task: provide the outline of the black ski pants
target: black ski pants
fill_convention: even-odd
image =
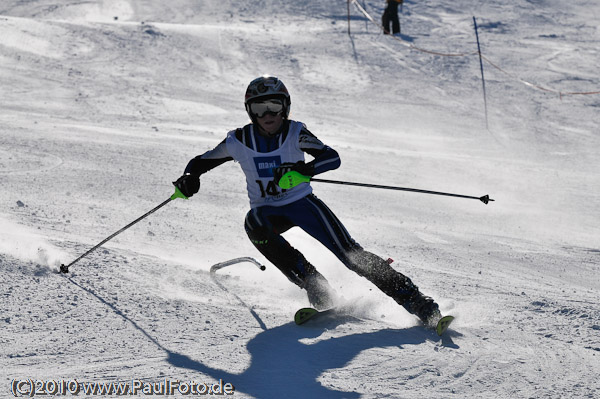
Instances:
[[[290,204],[282,206],[262,206],[249,211],[245,220],[245,229],[254,246],[291,281],[302,288],[306,277],[317,272],[314,266],[310,264],[298,250],[292,247],[281,234],[295,226],[299,227],[327,247],[349,269],[366,278],[401,305],[413,295],[418,293],[418,287],[414,285],[410,279],[392,268],[387,261],[365,250],[353,240],[341,222],[326,205],[312,194]]]
[[[399,4],[395,2],[390,2],[386,8],[382,16],[382,24],[384,28],[384,33],[389,34],[390,32],[394,34],[400,33],[401,29],[400,27],[400,23],[398,15],[397,4]],[[390,31],[390,23],[392,28]]]

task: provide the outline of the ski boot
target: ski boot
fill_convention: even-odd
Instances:
[[[410,297],[403,305],[407,311],[417,316],[427,328],[435,328],[438,322],[442,317],[438,306],[433,299],[422,294],[422,293],[418,291]]]
[[[333,307],[335,303],[335,292],[328,282],[320,273],[317,272],[306,277],[304,283],[303,288],[307,291],[307,295],[311,306],[318,310],[325,310]]]

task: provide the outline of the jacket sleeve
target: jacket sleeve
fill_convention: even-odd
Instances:
[[[305,127],[304,127],[299,136],[299,145],[301,150],[315,158],[306,164],[307,170],[311,173],[308,173],[312,176],[331,170],[337,169],[341,164],[341,160],[337,152],[332,148],[324,144]]]
[[[191,160],[189,162],[185,169],[184,174],[190,174],[199,176],[220,165],[233,159],[229,154],[224,140],[212,150],[208,151],[201,155],[197,156]]]

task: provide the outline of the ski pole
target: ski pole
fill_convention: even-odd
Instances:
[[[175,186],[175,193],[171,197],[160,204],[148,212],[127,225],[111,235],[96,245],[73,261],[67,265],[61,264],[60,268],[60,272],[65,274],[69,272],[69,267],[77,262],[94,251],[105,243],[124,231],[128,229],[167,204],[173,200],[178,198],[189,199]]]
[[[290,171],[283,175],[279,182],[279,186],[282,188],[287,189],[294,187],[301,183],[307,183],[311,181],[316,182],[344,185],[358,186],[362,187],[375,188],[413,192],[463,198],[472,199],[477,199],[486,204],[494,200],[488,197],[490,195],[485,195],[480,197],[442,192],[401,187],[381,185],[360,183],[332,180],[313,178],[301,174],[295,171]]]

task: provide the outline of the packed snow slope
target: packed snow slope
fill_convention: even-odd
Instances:
[[[406,1],[401,15],[402,37],[387,37],[351,3],[351,36],[348,32],[346,1],[114,0],[97,1],[6,0],[0,1],[0,204],[0,370],[0,396],[9,397],[13,380],[75,380],[89,382],[188,380],[232,383],[239,398],[600,398],[600,228],[599,94],[559,96],[563,93],[600,91],[599,4],[590,0],[486,2],[462,0]],[[304,293],[289,282],[254,249],[244,233],[243,220],[249,206],[239,165],[229,162],[203,176],[201,192],[189,200],[176,199],[71,267],[70,275],[54,273],[106,237],[167,199],[189,159],[216,146],[229,130],[248,123],[242,99],[249,80],[266,73],[278,75],[292,92],[292,119],[303,121],[312,132],[340,153],[342,166],[322,178],[392,185],[494,198],[493,203],[412,193],[313,183],[314,193],[331,207],[361,246],[387,258],[457,320],[442,340],[366,281],[346,270],[329,252],[299,230],[285,234],[356,308],[351,314],[298,328],[292,321],[294,310],[308,304]],[[249,263],[224,268],[211,278],[209,270],[213,264],[241,256],[254,256],[268,267],[263,273]],[[485,76],[489,130],[486,123],[473,16],[477,16]],[[379,21],[384,1],[361,0],[356,2]]]

